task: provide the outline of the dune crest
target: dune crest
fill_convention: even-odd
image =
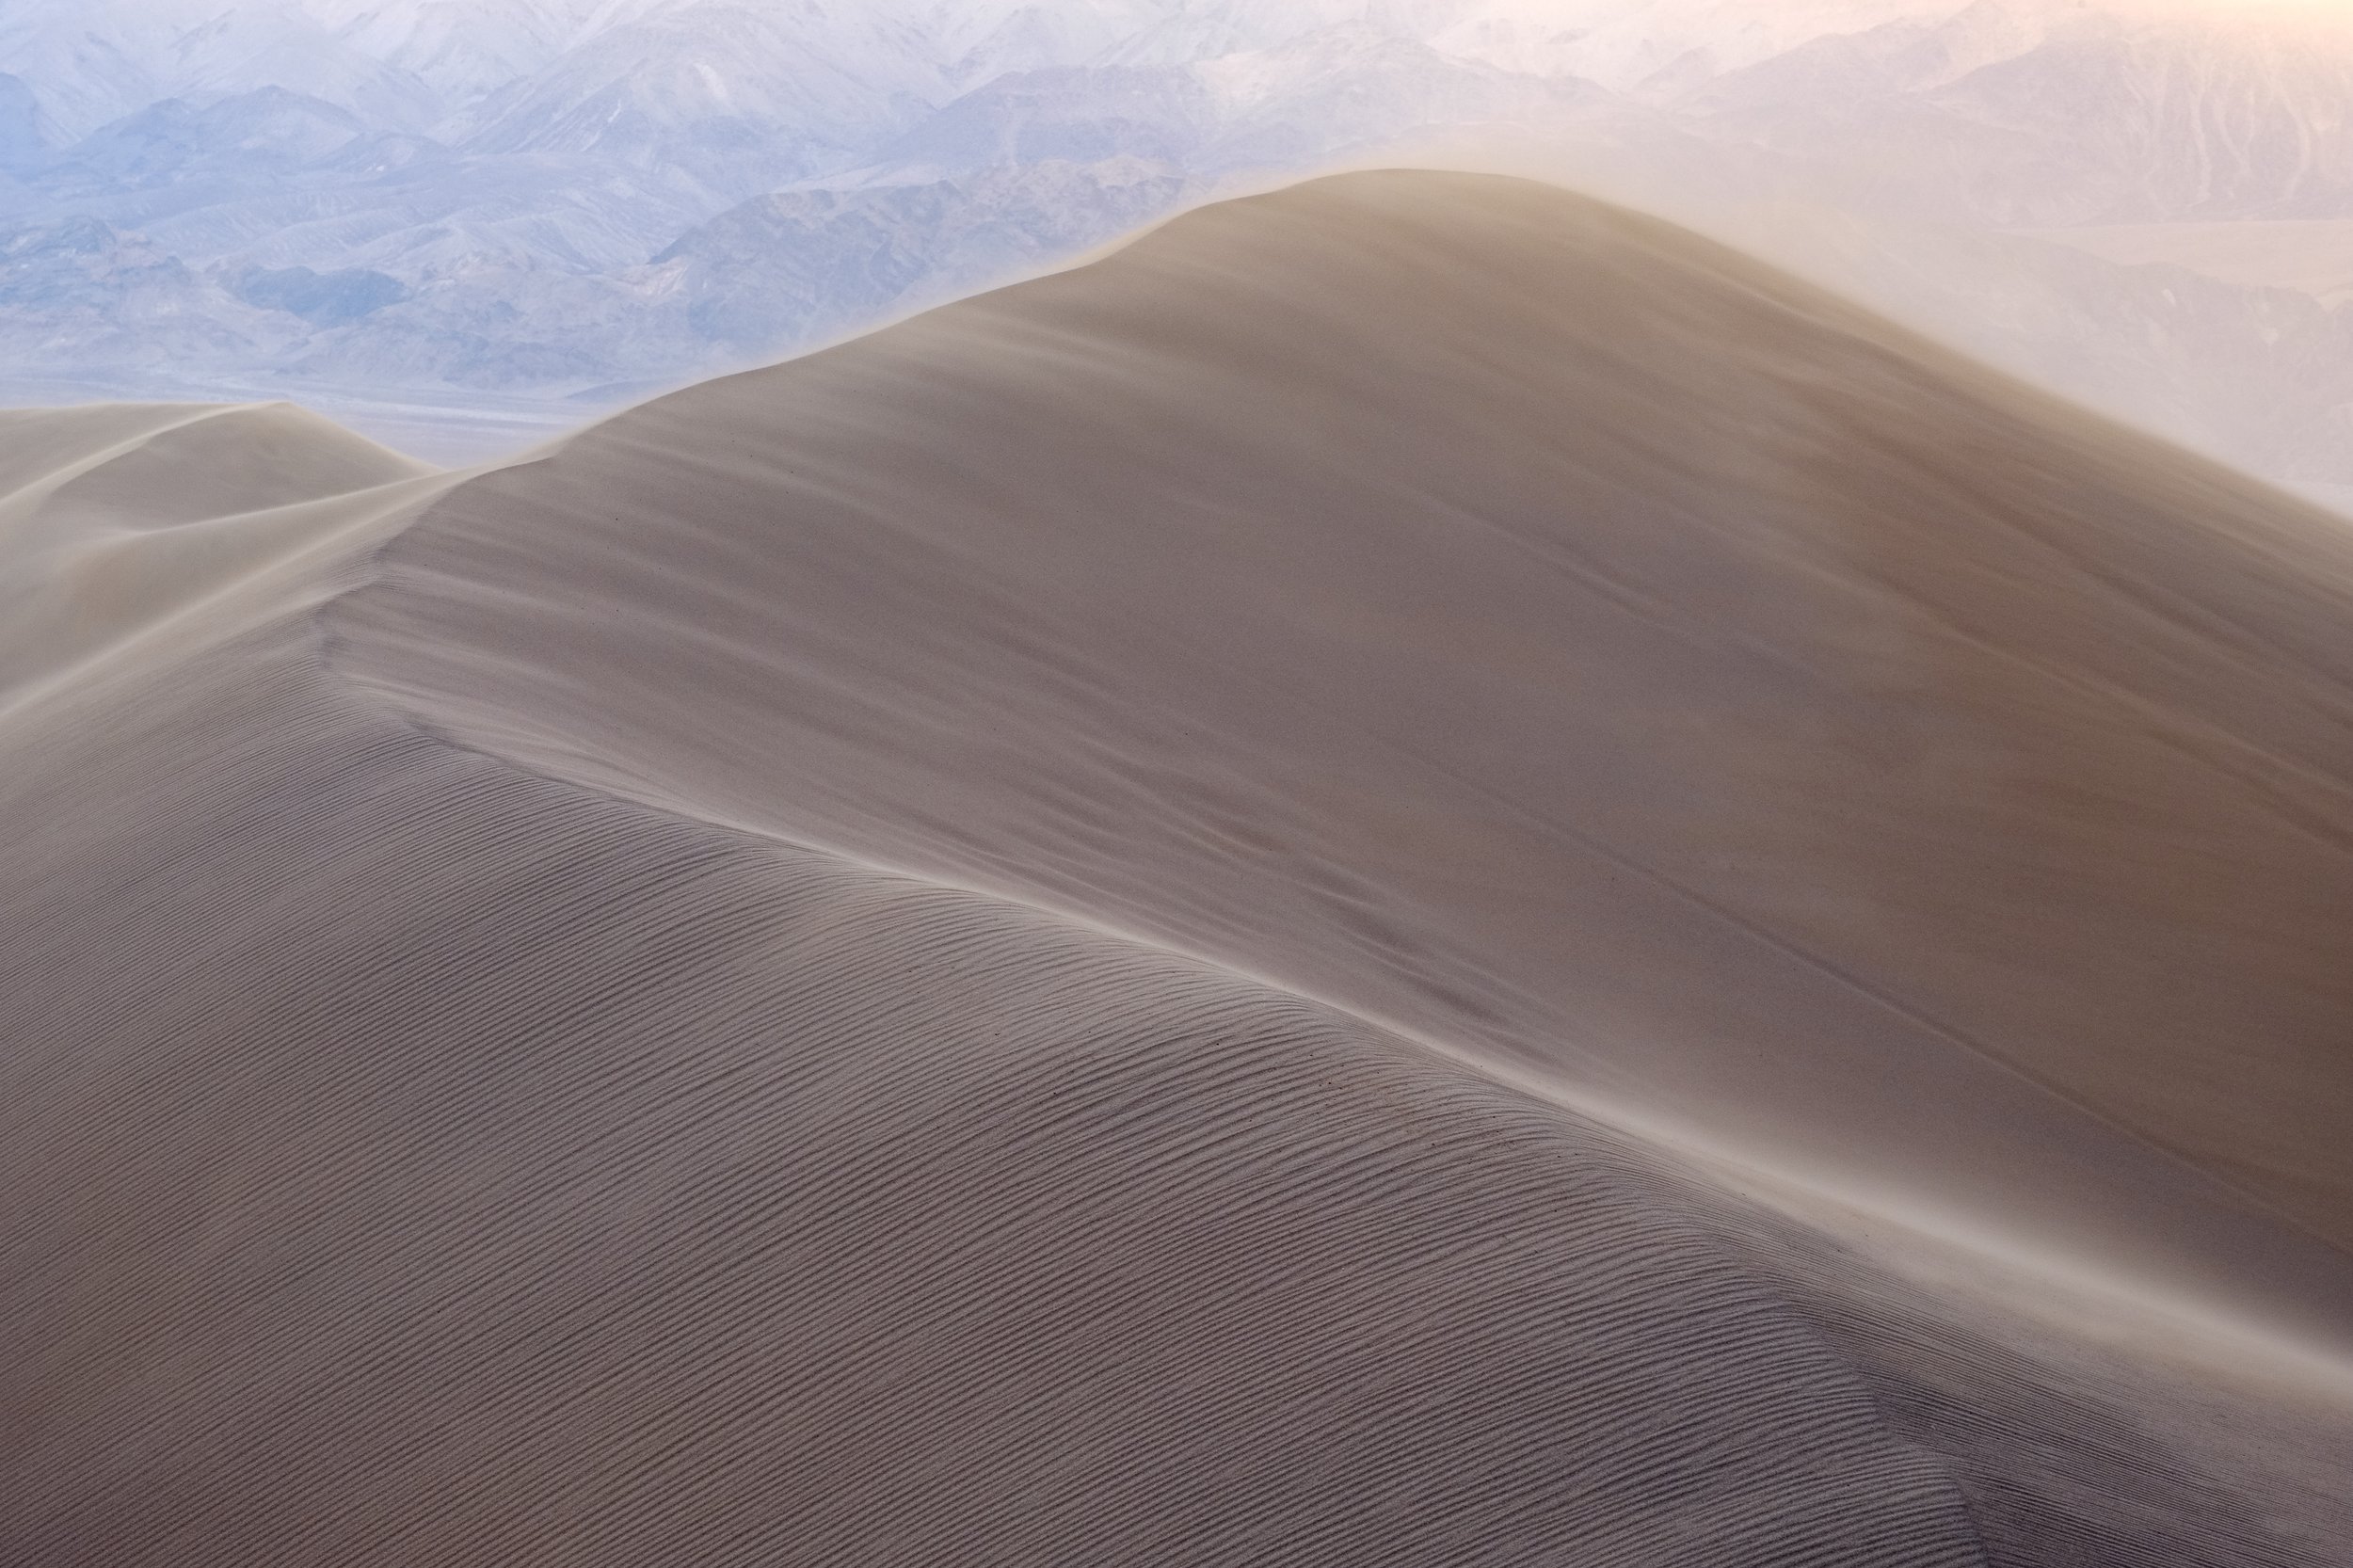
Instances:
[[[811,357],[664,397],[506,470],[431,476],[271,409],[194,423],[145,409],[0,426],[12,551],[184,534],[101,635],[103,682],[54,659],[8,717],[8,899],[0,902],[0,1258],[1,1532],[42,1562],[448,1561],[2314,1563],[2353,1552],[2334,1485],[2353,1458],[2353,1156],[2339,1134],[2353,1102],[2353,538],[2324,514],[2034,395],[1690,235],[1539,185],[1481,176],[1355,174],[1192,214],[1087,266],[953,306]],[[187,634],[124,644],[162,606]]]

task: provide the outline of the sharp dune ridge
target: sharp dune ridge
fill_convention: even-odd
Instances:
[[[1096,261],[785,364],[673,393],[504,469],[437,475],[286,408],[0,415],[0,551],[15,590],[0,642],[0,1560],[12,1562],[2330,1563],[2353,1558],[2353,538],[2330,517],[2027,392],[1691,235],[1539,184],[1487,177],[1379,171],[1202,209]]]

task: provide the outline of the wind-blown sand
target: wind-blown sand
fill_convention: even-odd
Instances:
[[[2343,521],[2026,392],[1689,235],[1530,183],[1396,172],[1348,176],[1193,214],[1094,264],[645,406],[506,469],[437,476],[287,408],[78,410],[0,422],[0,1560],[29,1563],[2345,1563],[2353,1548],[2353,537]]]

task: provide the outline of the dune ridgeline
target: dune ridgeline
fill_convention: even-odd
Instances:
[[[644,406],[504,468],[437,474],[290,408],[103,407],[0,416],[0,1556],[8,1564],[2344,1564],[2353,1536],[2353,531],[2338,520],[2017,386],[1692,235],[1540,184],[1476,176],[1380,172],[1202,209],[1090,264]]]

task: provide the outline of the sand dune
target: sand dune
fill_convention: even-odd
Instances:
[[[963,303],[799,361],[677,392],[503,470],[436,476],[288,409],[94,409],[0,421],[0,549],[14,570],[0,641],[0,1540],[21,1562],[2334,1563],[2353,1560],[2353,539],[2341,520],[2042,399],[1691,236],[1534,184],[1369,173],[1196,212],[1085,267]]]
[[[415,500],[433,471],[296,408],[280,406],[120,405],[0,412],[0,704],[24,699],[41,681],[147,636],[200,606],[215,609],[209,621],[189,628],[200,637],[222,630],[221,596],[281,560],[323,557],[339,537]],[[283,602],[270,595],[264,611],[283,613]]]

